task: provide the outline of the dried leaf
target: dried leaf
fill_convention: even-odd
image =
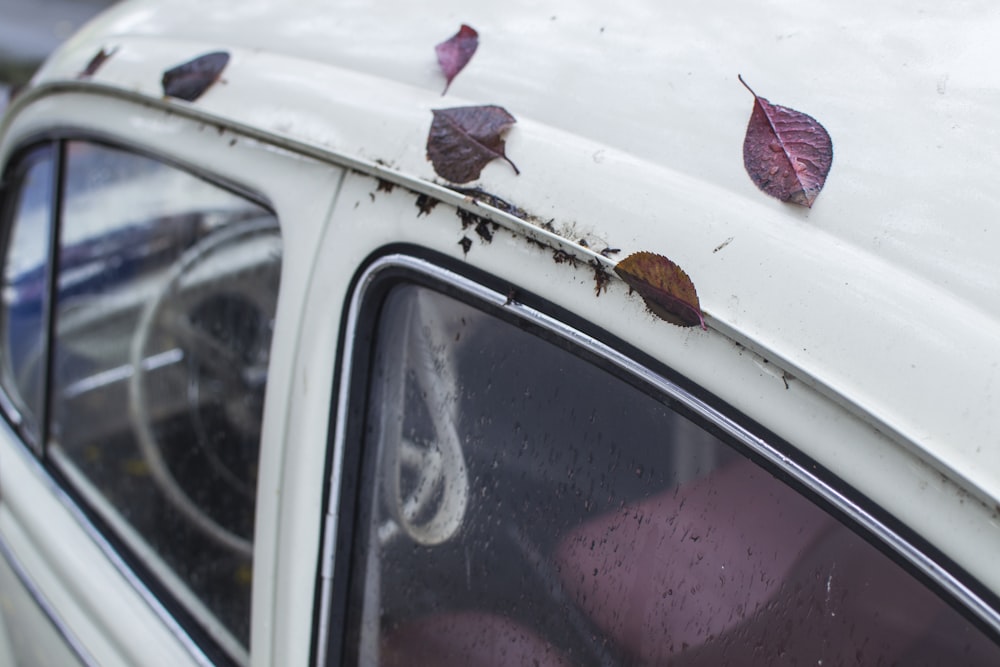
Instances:
[[[435,49],[439,65],[446,78],[446,85],[442,95],[446,94],[453,80],[469,62],[478,47],[478,31],[463,23],[458,32],[447,40],[437,45]]]
[[[615,272],[634,290],[642,297],[650,311],[666,321],[682,326],[693,326],[700,325],[702,329],[707,329],[701,313],[699,301],[694,285],[686,273],[672,261],[660,255],[648,252],[638,252],[630,255],[616,265]]]
[[[101,65],[117,51],[117,48],[109,50],[106,50],[102,47],[94,56],[83,70],[78,74],[77,78],[80,79],[88,78],[94,75]]]
[[[830,136],[820,123],[810,116],[789,108],[771,104],[768,100],[760,97],[739,77],[740,82],[754,95],[755,103],[748,126],[743,148],[745,168],[753,181],[764,192],[781,200],[811,207],[824,184],[832,163],[833,151]]]
[[[177,66],[164,72],[162,79],[162,84],[165,95],[192,102],[199,98],[208,88],[218,80],[230,57],[228,53],[220,51],[206,54]]]
[[[427,140],[427,156],[439,176],[453,183],[465,183],[478,178],[483,168],[494,159],[503,158],[512,166],[515,172],[519,174],[517,167],[505,154],[505,143],[501,135],[516,122],[515,118],[500,106],[488,105],[433,110],[433,119]]]

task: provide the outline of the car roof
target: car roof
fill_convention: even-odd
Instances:
[[[170,102],[282,143],[433,193],[448,189],[426,158],[425,143],[433,109],[482,104],[500,104],[518,120],[507,136],[507,153],[521,172],[495,160],[473,184],[530,213],[524,227],[547,220],[567,242],[652,252],[669,256],[693,277],[709,326],[756,352],[908,446],[985,498],[1000,502],[1000,262],[1000,201],[995,181],[1000,135],[993,117],[1000,101],[1000,71],[994,66],[1000,15],[988,1],[949,5],[913,2],[812,4],[782,0],[761,4],[714,1],[675,3],[638,0],[613,7],[558,2],[313,2],[142,0],[118,6],[75,36],[37,75],[34,86],[84,86],[162,100],[161,72],[206,51],[227,50],[232,56],[221,81],[195,103]],[[834,156],[829,178],[811,209],[784,203],[759,192],[745,171],[741,149],[754,99],[736,76],[740,75],[765,99],[815,116],[832,136]],[[480,48],[446,93],[433,46],[454,34],[463,22],[479,30]],[[101,48],[114,53],[89,80],[77,76]]]

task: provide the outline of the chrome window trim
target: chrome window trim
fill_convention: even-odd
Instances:
[[[94,659],[60,616],[52,605],[32,579],[1,534],[0,535],[0,553],[34,602],[35,602],[73,654],[77,657],[81,664],[91,667],[98,667],[99,663]]]
[[[322,667],[326,664],[333,576],[346,431],[346,419],[357,328],[361,306],[369,289],[383,271],[390,269],[402,269],[431,278],[483,303],[514,313],[519,317],[602,359],[643,383],[654,388],[713,425],[834,507],[886,545],[966,607],[996,633],[1000,635],[1000,614],[970,588],[880,520],[841,492],[783,454],[777,448],[674,382],[649,369],[604,343],[577,330],[558,320],[461,275],[417,257],[401,254],[390,254],[377,259],[364,270],[352,294],[346,322],[336,409],[329,501],[323,527],[324,531],[320,567],[320,604],[317,633],[316,666]]]
[[[215,664],[164,605],[146,585],[140,576],[134,572],[100,530],[36,457],[25,445],[11,447],[27,464],[53,495],[72,516],[75,521],[98,547],[104,555],[152,610],[198,665],[205,667],[211,667]],[[20,438],[10,427],[5,425],[7,440],[20,442]]]

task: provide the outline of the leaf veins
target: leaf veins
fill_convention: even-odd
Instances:
[[[162,78],[162,84],[165,95],[192,102],[199,98],[208,88],[218,80],[230,57],[227,52],[220,51],[206,54],[165,71]]]
[[[505,142],[501,135],[515,123],[516,119],[500,106],[486,105],[433,110],[433,118],[427,141],[427,156],[439,176],[453,183],[465,183],[478,178],[483,168],[494,159],[501,158],[507,161],[518,175],[519,171],[505,153]]]
[[[693,326],[700,325],[702,329],[707,329],[700,309],[700,305],[694,285],[686,273],[677,265],[666,257],[649,252],[636,252],[616,264],[615,272],[634,290],[642,297],[649,310],[662,319],[680,326]]]
[[[478,31],[463,23],[458,32],[447,40],[437,45],[435,49],[439,65],[446,78],[446,85],[442,94],[446,94],[453,80],[469,62],[478,47]]]
[[[753,182],[764,192],[781,200],[810,207],[822,188],[832,164],[833,152],[831,139],[824,127],[811,116],[786,107],[775,105],[757,95],[740,76],[739,81],[754,95],[755,101],[745,138],[743,150],[745,167]]]

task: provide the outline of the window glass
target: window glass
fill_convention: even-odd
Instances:
[[[3,338],[0,353],[0,381],[7,396],[13,404],[11,417],[20,422],[22,435],[35,445],[40,439],[38,421],[43,413],[45,365],[46,357],[45,315],[48,289],[47,258],[50,242],[55,167],[52,147],[46,146],[32,151],[16,164],[11,175],[11,205],[6,223],[7,242],[4,263],[2,303],[0,310],[0,334]]]
[[[360,538],[355,544],[345,648],[350,665],[545,665],[1000,664],[998,647],[919,580],[823,510],[675,408],[550,341],[422,286],[400,285],[389,291],[378,319],[364,440]]]
[[[248,644],[253,520],[262,411],[281,260],[281,243],[274,215],[253,202],[169,165],[132,153],[86,142],[67,142],[53,350],[54,380],[49,454],[142,561],[224,645],[236,643],[238,654]]]

